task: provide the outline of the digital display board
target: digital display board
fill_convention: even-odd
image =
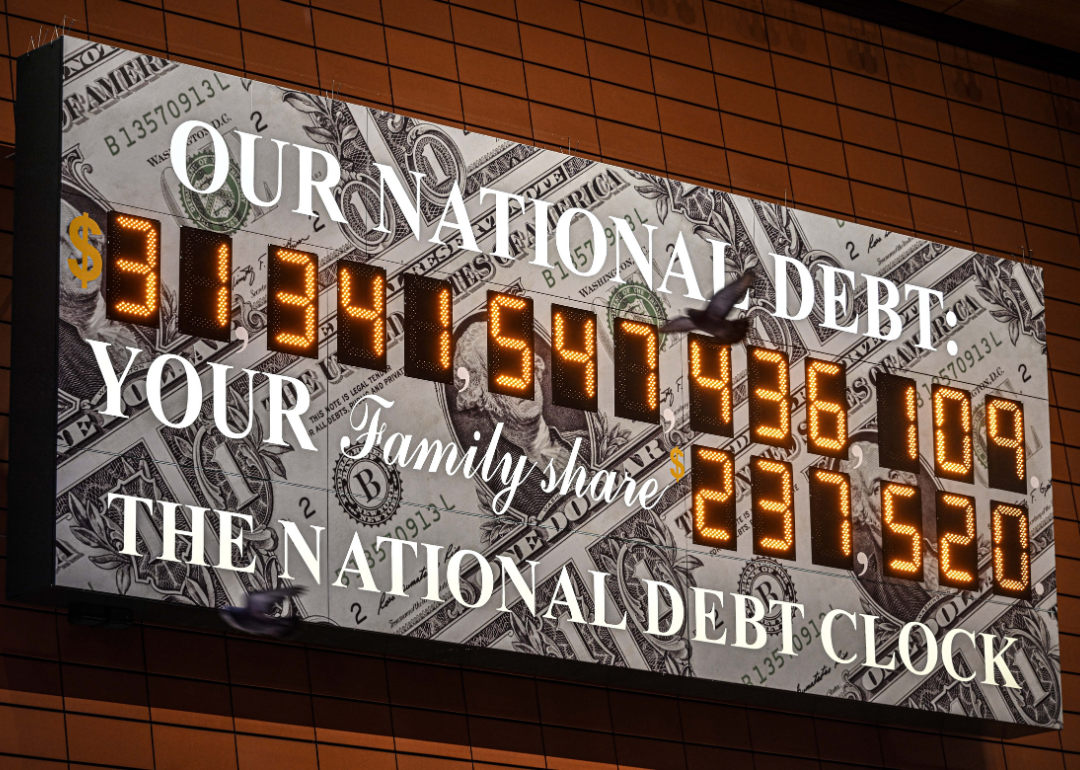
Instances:
[[[217,623],[216,611],[262,589],[304,588],[274,611],[301,620],[302,637],[330,645],[358,639],[452,651],[498,650],[527,668],[532,655],[594,664],[638,690],[670,675],[734,702],[749,688],[781,705],[888,707],[891,714],[988,720],[1019,728],[1058,728],[1062,724],[1043,276],[1036,267],[531,146],[83,40],[62,38],[19,59],[18,133],[17,163],[8,592],[22,601],[131,607],[139,617]],[[139,86],[88,107],[95,79],[117,71],[142,73]],[[150,113],[159,127],[131,144],[120,130]],[[194,91],[203,101],[174,116],[169,101]]]

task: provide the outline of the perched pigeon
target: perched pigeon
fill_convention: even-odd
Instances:
[[[277,604],[289,599],[293,599],[305,593],[304,587],[287,587],[278,589],[258,591],[248,594],[245,607],[228,606],[219,611],[223,620],[236,630],[258,635],[269,636],[281,639],[293,635],[299,628],[300,618],[294,612],[286,616],[275,616],[270,614]]]
[[[741,300],[752,285],[755,278],[754,270],[750,269],[736,280],[719,291],[713,296],[705,310],[687,309],[686,315],[671,320],[660,329],[662,333],[688,332],[698,330],[710,334],[724,344],[734,344],[744,339],[748,331],[749,323],[747,318],[727,319],[735,304]]]

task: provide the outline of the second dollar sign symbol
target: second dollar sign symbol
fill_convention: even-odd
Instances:
[[[685,474],[685,467],[682,462],[684,455],[683,451],[680,448],[676,447],[670,451],[670,457],[674,467],[669,469],[670,472],[676,480],[680,480]]]
[[[85,211],[81,216],[74,218],[69,227],[69,236],[73,245],[83,256],[82,262],[74,258],[68,258],[69,268],[76,279],[81,280],[83,289],[87,288],[89,282],[98,278],[102,270],[102,259],[100,253],[90,242],[90,235],[100,236],[102,232],[99,226]]]

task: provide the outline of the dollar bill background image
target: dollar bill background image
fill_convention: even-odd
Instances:
[[[88,42],[66,39],[63,131],[55,580],[70,588],[211,608],[240,603],[247,592],[299,582],[308,592],[281,610],[321,624],[714,680],[1047,727],[1059,726],[1062,718],[1042,276],[1034,267],[593,161]],[[705,291],[712,271],[710,239],[726,242],[728,279],[759,266],[749,309],[750,343],[785,351],[790,359],[793,441],[769,454],[792,464],[796,481],[797,561],[751,556],[749,459],[766,451],[749,439],[745,347],[733,347],[735,439],[696,434],[689,427],[685,336],[661,338],[661,406],[675,417],[656,426],[614,417],[613,322],[623,315],[661,324],[691,304],[677,279],[670,294],[656,291],[623,252],[625,284],[579,277],[557,262],[550,270],[531,265],[536,237],[532,212],[510,207],[510,259],[495,257],[493,202],[478,199],[483,186],[624,219],[641,238],[650,225],[660,271],[681,232]],[[500,485],[391,466],[378,450],[357,461],[338,452],[342,438],[355,439],[349,410],[366,393],[395,402],[383,415],[390,431],[484,448],[498,422],[505,423],[499,450],[562,468],[579,438],[582,466],[656,479],[664,493],[653,510],[544,493],[534,472],[502,516],[491,509]],[[588,617],[593,614],[591,570],[606,572],[608,616],[629,618],[624,631],[531,614],[520,599],[501,613],[498,598],[475,608],[423,600],[424,559],[406,559],[406,597],[331,587],[356,530],[378,586],[389,586],[389,558],[373,545],[379,535],[443,545],[442,562],[461,549],[537,562],[537,607],[547,607],[565,565]],[[832,608],[876,615],[879,658],[895,650],[900,626],[916,619],[944,631],[958,627],[1017,638],[1008,661],[1022,687],[1015,690],[957,681],[938,668],[926,676],[833,663],[820,646],[820,619]],[[1040,482],[1026,497],[1030,519],[1033,601],[1010,600],[990,593],[989,499],[1017,499],[988,489],[982,403],[985,394],[1000,394],[1025,403],[1029,475]],[[676,586],[690,609],[694,585],[804,604],[806,617],[794,620],[800,654],[780,661],[780,617],[767,616],[768,643],[759,651],[693,642],[690,625],[669,638],[647,634],[644,577]],[[69,228],[84,213],[102,226],[112,209],[161,221],[161,325],[156,331],[106,319],[102,280],[81,281],[67,266],[92,247],[104,254],[104,237]],[[917,348],[914,298],[901,306],[905,332],[890,343],[823,328],[819,264],[937,289],[960,322],[935,329],[935,352]],[[111,492],[250,514],[256,523],[238,563],[256,559],[252,574],[189,565],[190,545],[180,563],[155,560],[163,538],[159,507],[138,517],[139,559],[121,554],[119,506],[106,506]],[[225,232],[233,237],[232,342],[219,343],[178,333],[179,227]],[[243,369],[285,374],[303,381],[313,398],[303,422],[317,451],[267,444],[264,405],[248,437],[228,440],[214,428],[208,363],[229,364],[231,406],[243,426],[250,394]],[[315,360],[267,350],[267,245],[311,251],[319,256],[319,358]],[[336,356],[337,263],[341,260],[372,263],[387,269],[389,371],[377,372],[340,365]],[[410,272],[451,281],[455,330],[454,384],[442,385],[403,375],[403,276]],[[281,203],[260,208],[241,194],[237,130],[258,134],[256,188],[269,201],[277,189],[275,139],[323,149],[337,157],[343,173],[334,193],[346,223],[293,213],[288,191],[297,174],[296,152],[283,154]],[[534,304],[536,393],[532,401],[490,393],[486,387],[487,289],[530,295]],[[598,314],[600,409],[592,414],[552,404],[550,306],[553,302]],[[692,543],[689,446],[694,442],[735,453],[739,552],[717,551]],[[856,569],[851,572],[811,566],[806,473],[819,465],[851,474]],[[917,478],[878,466],[875,374],[888,368],[915,379],[925,402],[919,411],[923,471]],[[961,485],[933,478],[928,398],[931,381],[953,383],[974,393],[976,485]],[[807,452],[803,370],[808,355],[847,365],[851,459],[830,461]],[[880,483],[893,478],[923,487],[925,582],[888,579],[882,572]],[[463,193],[482,254],[414,238],[402,213],[388,203],[388,232],[380,232],[378,164],[389,165],[405,181],[422,172],[420,216],[426,229],[435,226],[455,183]],[[977,591],[938,587],[933,489],[975,495],[980,536],[980,579]],[[225,138],[232,159],[224,187],[204,197],[182,186],[167,155],[173,128],[190,118],[211,123]],[[187,358],[203,377],[205,402],[193,426],[171,430],[150,414],[145,389],[146,366],[164,352]],[[793,322],[774,317],[773,253],[798,259],[820,281],[811,317]],[[280,520],[326,528],[320,582],[292,564],[293,581],[285,581]],[[105,388],[87,339],[108,341],[116,370],[127,364],[127,346],[141,349],[125,387],[126,419],[102,416]],[[209,136],[194,133],[185,164],[196,186],[208,182],[214,168]],[[598,247],[580,216],[571,230],[578,268],[587,265]],[[181,376],[164,388],[166,411],[174,421],[185,405]],[[958,646],[953,665],[964,674],[980,671],[983,661]],[[837,624],[837,649],[861,650],[861,633]],[[844,325],[866,309],[865,287],[860,283]],[[206,549],[217,554],[215,514],[210,513]],[[266,378],[255,379],[255,404],[266,404]],[[478,595],[478,577],[466,571],[463,591]],[[140,87],[120,87],[117,71],[136,77]]]

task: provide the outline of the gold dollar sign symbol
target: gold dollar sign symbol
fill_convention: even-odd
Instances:
[[[99,226],[85,211],[81,216],[74,218],[69,227],[69,236],[73,245],[83,256],[82,262],[74,258],[68,258],[69,268],[74,276],[82,282],[82,288],[86,289],[89,282],[98,278],[102,270],[103,261],[99,252],[90,242],[90,235],[100,236],[102,232]]]
[[[685,474],[685,467],[682,462],[684,455],[683,451],[680,448],[676,447],[670,451],[670,457],[674,467],[669,469],[670,472],[676,480],[680,480]]]

